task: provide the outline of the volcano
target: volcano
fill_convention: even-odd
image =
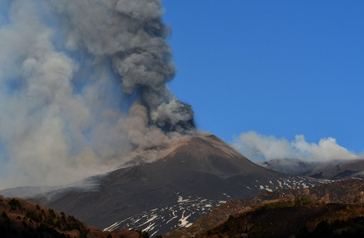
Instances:
[[[90,178],[96,185],[89,189],[69,188],[55,189],[47,193],[36,196],[35,200],[47,206],[75,216],[88,224],[110,231],[123,227],[146,231],[153,235],[162,234],[178,227],[188,227],[201,215],[209,212],[216,206],[232,199],[239,198],[248,198],[262,192],[270,192],[277,189],[288,188],[299,188],[311,186],[311,181],[300,177],[288,176],[275,172],[254,164],[215,136],[198,134],[184,138],[170,145],[167,153],[157,160],[149,163],[144,162],[125,168],[121,168],[100,176]]]

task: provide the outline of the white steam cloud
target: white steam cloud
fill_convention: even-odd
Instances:
[[[244,133],[234,140],[233,146],[244,155],[253,160],[258,161],[282,159],[310,160],[313,161],[326,161],[344,159],[356,159],[358,156],[337,143],[336,139],[332,138],[323,138],[317,143],[308,143],[303,135],[298,135],[292,141],[286,140],[288,139],[277,138],[273,136],[269,136],[261,135],[255,132],[247,132],[249,133]]]
[[[169,32],[161,20],[163,11],[159,0],[2,0],[0,14],[4,20],[0,21],[0,188],[14,186],[37,185],[54,185],[68,183],[128,162],[125,155],[136,148],[148,148],[166,143],[180,132],[193,128],[193,116],[191,107],[178,101],[166,87],[166,83],[173,78],[174,70],[170,50],[165,40]]]

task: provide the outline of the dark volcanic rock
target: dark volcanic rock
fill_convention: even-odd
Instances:
[[[263,193],[255,197],[250,199],[230,201],[216,208],[212,212],[201,217],[191,227],[178,229],[169,233],[163,237],[168,238],[191,237],[212,237],[216,238],[221,237],[363,237],[364,233],[364,211],[363,207],[364,199],[364,182],[360,179],[349,179],[331,183],[318,185],[310,188],[293,190],[287,189],[282,190],[271,193]]]
[[[294,188],[310,186],[310,181],[303,178],[285,176],[254,164],[214,136],[196,135],[172,145],[169,153],[162,158],[152,163],[144,163],[128,168],[119,169],[98,178],[98,189],[86,190],[65,190],[55,191],[40,199],[43,204],[76,216],[88,224],[111,230],[120,227],[128,227],[148,231],[151,235],[160,234],[179,227],[188,227],[196,218],[209,211],[215,206],[233,198],[245,198],[256,195],[262,191],[271,191],[285,187]]]

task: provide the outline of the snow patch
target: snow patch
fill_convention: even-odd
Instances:
[[[183,212],[182,216],[179,220],[179,227],[187,228],[191,226],[192,226],[192,222],[191,224],[188,220],[191,215],[185,216],[185,212]]]

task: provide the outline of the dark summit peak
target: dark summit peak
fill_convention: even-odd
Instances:
[[[176,168],[186,170],[196,171],[215,175],[221,177],[227,177],[244,174],[245,175],[268,172],[266,169],[256,165],[224,142],[213,135],[209,135],[197,134],[199,135],[192,136],[184,140],[182,140],[172,145],[173,149],[163,158],[155,163],[159,164],[163,164],[163,167],[172,169]]]

